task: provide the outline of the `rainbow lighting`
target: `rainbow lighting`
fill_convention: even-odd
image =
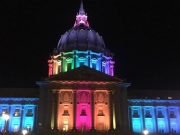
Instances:
[[[88,131],[92,129],[93,128],[100,131],[108,131],[110,128],[110,120],[109,111],[110,113],[109,107],[110,109],[109,100],[109,91],[107,90],[94,90],[96,91],[88,90],[81,90],[81,89],[74,91],[70,90],[63,90],[63,89],[58,91],[58,102],[60,103],[58,106],[58,116],[57,120],[58,129],[62,131],[68,131],[73,129],[74,128],[78,130],[79,131]]]
[[[114,77],[114,62],[112,53],[107,49],[103,39],[96,31],[91,28],[88,21],[88,17],[83,7],[83,3],[81,1],[80,9],[76,16],[75,22],[72,28],[65,32],[60,38],[57,47],[51,56],[48,61],[49,70],[48,72],[49,78],[46,80],[38,83],[39,86],[46,89],[49,88],[57,99],[52,100],[54,105],[51,114],[51,128],[66,132],[71,131],[85,132],[93,130],[105,132],[115,130],[114,134],[129,134],[128,132],[130,128],[132,134],[180,134],[180,123],[178,122],[180,119],[180,100],[169,100],[131,99],[127,100],[127,92],[126,90],[131,84],[123,82],[123,80]],[[49,95],[42,91],[43,98],[46,99]],[[48,123],[48,121],[41,119],[41,123]],[[47,101],[44,106],[48,105],[51,106]],[[43,127],[49,126],[47,124]],[[80,67],[85,66],[87,67]]]
[[[78,14],[76,15],[76,19],[73,28],[72,28],[68,31],[62,35],[58,43],[58,45],[53,54],[48,61],[49,70],[48,74],[49,76],[58,74],[58,73],[62,72],[66,72],[84,65],[109,75],[114,76],[114,62],[112,57],[112,53],[107,49],[106,49],[104,41],[102,37],[96,32],[92,29],[90,27],[87,18],[88,18],[86,13],[85,12],[83,7],[83,3],[81,1],[81,5]]]
[[[59,79],[62,76],[58,73],[67,72],[82,66],[86,66],[90,68],[101,72],[110,76],[114,76],[114,66],[115,62],[113,61],[112,54],[106,47],[103,38],[95,31],[90,27],[87,14],[85,12],[82,1],[81,2],[80,9],[76,16],[75,22],[73,27],[62,35],[58,43],[58,45],[53,54],[48,61],[49,70],[48,73],[49,77],[55,75],[59,75]],[[110,128],[110,117],[109,90],[93,90],[88,88],[66,89],[61,89],[57,90],[58,92],[58,103],[57,115],[58,119],[57,120],[57,128],[62,131],[69,131],[73,129],[80,131],[89,131],[93,129],[101,131],[108,131]],[[84,80],[80,85],[86,83]],[[115,123],[115,116],[114,121]]]

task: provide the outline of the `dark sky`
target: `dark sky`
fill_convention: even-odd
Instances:
[[[123,78],[128,82],[132,83],[131,89],[180,89],[180,51],[179,47],[180,43],[179,38],[178,21],[179,17],[178,10],[178,3],[171,1],[154,1],[146,0],[142,1],[128,0],[84,0],[84,5],[89,18],[90,26],[100,34],[104,39],[107,47],[114,53],[115,65],[115,72],[117,76]],[[57,45],[60,35],[73,26],[75,20],[75,16],[79,8],[80,0],[48,0],[7,0],[0,3],[0,58],[1,62],[0,71],[0,87],[33,87],[36,81],[47,76],[47,61],[52,51]]]

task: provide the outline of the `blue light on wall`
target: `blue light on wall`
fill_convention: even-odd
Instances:
[[[151,133],[174,133],[172,134],[180,133],[180,121],[179,123],[180,117],[180,108],[179,103],[180,105],[180,100],[151,100],[135,99],[131,99],[130,101],[129,99],[130,109],[130,114],[131,126],[132,132],[137,133],[142,133],[144,129],[146,129]]]
[[[168,112],[169,118],[170,124],[169,122],[170,126],[170,131],[173,133],[180,133],[180,124],[179,119],[180,121],[179,117],[180,119],[180,114],[178,110],[178,107],[168,107]]]
[[[132,129],[134,133],[141,133],[143,129],[142,113],[142,109],[141,111],[142,107],[140,106],[134,106],[130,108],[131,110],[132,125]]]
[[[8,132],[18,132],[22,130],[23,129],[27,129],[30,131],[32,131],[34,127],[35,116],[36,102],[40,99],[36,98],[0,98],[0,103],[1,101],[0,108],[0,132],[2,132],[5,128],[5,120],[2,116],[3,113],[5,113],[9,115],[11,117],[8,119],[8,123],[7,128]]]
[[[156,108],[156,113],[157,121],[157,125],[158,129],[157,129],[159,133],[168,133],[169,131],[169,127],[167,115],[167,110],[166,112],[167,108],[168,107],[163,106],[159,106],[157,107]]]
[[[24,108],[23,121],[22,128],[25,129],[29,129],[27,130],[32,131],[34,126],[34,122],[35,110],[35,105],[34,105],[28,104],[30,105],[25,105]]]
[[[3,111],[4,112],[8,112],[7,113],[9,112],[9,108],[8,104],[0,104],[0,131],[2,132],[5,126],[5,120],[2,116]]]
[[[14,132],[18,132],[20,130],[21,122],[22,107],[22,105],[15,104],[10,106],[11,108],[10,116],[9,125],[9,131]]]
[[[152,133],[156,132],[155,119],[154,111],[154,107],[152,106],[145,106],[143,107],[144,113],[144,125],[145,129],[146,129],[151,133]]]

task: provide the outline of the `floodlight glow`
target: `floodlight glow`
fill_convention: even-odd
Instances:
[[[6,121],[10,119],[10,116],[8,114],[4,113],[2,115],[3,119],[7,120]]]
[[[146,128],[143,132],[144,135],[148,135],[149,133],[149,132]]]
[[[22,132],[23,135],[26,135],[28,133],[27,129],[23,129]]]

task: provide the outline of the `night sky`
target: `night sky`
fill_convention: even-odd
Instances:
[[[111,50],[114,54],[115,64],[115,75],[133,84],[130,89],[156,89],[180,90],[180,45],[178,23],[179,16],[178,11],[178,3],[171,1],[151,1],[146,0],[142,1],[131,0],[84,0],[84,6],[89,18],[90,26],[101,35],[103,36],[107,48]],[[53,0],[49,1],[45,0],[7,0],[0,3],[0,58],[1,62],[0,71],[0,87],[35,87],[35,82],[47,76],[48,71],[47,60],[56,46],[60,37],[64,32],[72,27],[74,23],[76,14],[79,10],[80,0]]]

